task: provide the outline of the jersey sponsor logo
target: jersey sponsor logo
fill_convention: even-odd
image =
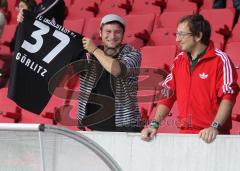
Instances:
[[[204,73],[200,73],[199,76],[201,79],[207,79],[208,78],[208,74],[207,74],[203,72]]]

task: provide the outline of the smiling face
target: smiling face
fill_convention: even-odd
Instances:
[[[198,38],[197,40],[196,37],[192,35],[191,30],[190,32],[188,24],[187,22],[183,22],[178,25],[176,36],[176,40],[180,47],[182,51],[184,51],[191,52],[196,46],[198,42]]]
[[[103,45],[108,48],[114,48],[118,47],[121,43],[123,39],[124,33],[124,31],[122,27],[117,23],[112,23],[108,24],[104,24],[101,29],[100,32],[100,36],[102,39]]]

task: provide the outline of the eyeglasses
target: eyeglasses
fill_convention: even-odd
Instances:
[[[182,39],[186,36],[189,35],[191,35],[192,37],[193,34],[189,32],[189,33],[180,32],[176,32],[175,35],[177,38]]]

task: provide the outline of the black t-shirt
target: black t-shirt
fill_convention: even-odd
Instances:
[[[115,98],[114,96],[113,87],[111,81],[111,76],[109,72],[108,72],[103,68],[102,67],[102,71],[96,85],[93,89],[91,93],[98,94],[96,95],[101,95],[110,97],[114,99]],[[97,130],[106,129],[115,129],[115,116],[114,114],[111,118],[107,118],[107,119],[103,121],[90,126],[88,127],[91,129]],[[86,114],[87,116],[92,114],[98,111],[101,107],[100,105],[88,102],[86,106]],[[114,105],[113,107],[115,108]]]
[[[48,90],[48,82],[55,73],[72,61],[78,58],[85,55],[83,50],[82,41],[83,36],[77,33],[68,30],[59,25],[55,25],[49,22],[49,20],[42,17],[37,17],[37,20],[30,12],[26,11],[24,13],[24,21],[19,25],[15,48],[15,52],[11,68],[8,96],[20,106],[34,113],[40,113],[48,102],[51,96]]]

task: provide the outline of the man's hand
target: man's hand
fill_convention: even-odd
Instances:
[[[209,143],[213,142],[216,138],[216,137],[219,133],[217,129],[216,128],[208,127],[210,128],[206,128],[200,131],[199,133],[199,137],[204,141],[207,143]]]
[[[141,139],[145,141],[149,141],[152,140],[157,133],[157,129],[152,127],[148,127],[144,129],[141,131]]]
[[[84,49],[88,51],[89,53],[93,53],[96,48],[97,48],[95,44],[93,43],[91,39],[84,37],[82,40],[83,45]]]
[[[17,16],[17,22],[21,23],[21,21],[22,23],[24,18],[23,15],[23,10],[20,10]]]

